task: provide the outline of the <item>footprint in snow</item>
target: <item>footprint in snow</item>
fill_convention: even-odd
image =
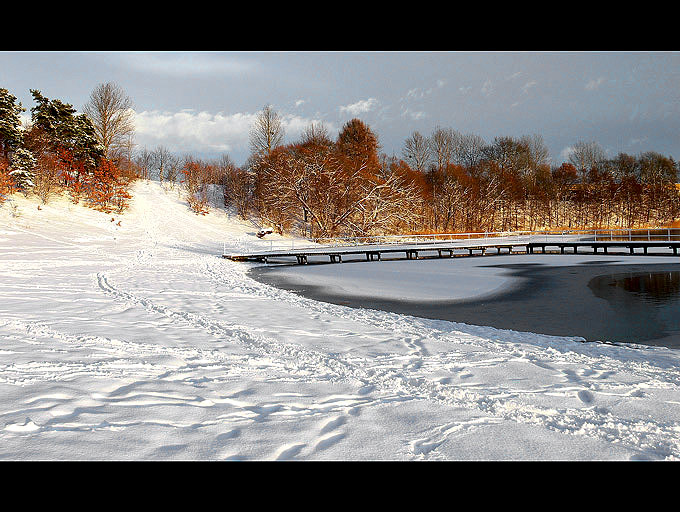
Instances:
[[[314,451],[324,450],[335,444],[344,438],[345,438],[346,434],[344,433],[338,433],[321,438],[314,447]]]
[[[220,434],[215,437],[215,441],[219,443],[232,439],[239,436],[240,434],[240,430],[238,429],[234,429],[224,433]]]
[[[627,396],[639,398],[642,398],[646,396],[645,392],[640,389],[637,389],[627,394]]]
[[[369,384],[362,387],[358,390],[359,395],[365,395],[370,393],[375,390],[375,386],[371,384]]]
[[[415,455],[426,455],[435,450],[444,442],[442,441],[431,441],[424,439],[411,442],[411,449]]]
[[[300,451],[307,445],[303,443],[298,443],[290,445],[285,445],[278,450],[274,460],[287,460],[293,458],[300,453]]]
[[[329,432],[338,428],[346,423],[346,419],[342,415],[332,419],[326,422],[320,431],[320,434],[325,434]]]
[[[590,391],[584,390],[582,390],[578,392],[578,398],[584,403],[589,403],[593,402],[594,398],[594,396]]]

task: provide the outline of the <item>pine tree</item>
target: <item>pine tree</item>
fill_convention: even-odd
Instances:
[[[103,147],[99,143],[96,136],[95,128],[85,114],[76,114],[76,110],[72,105],[56,100],[50,100],[42,95],[39,90],[30,90],[37,105],[31,109],[33,126],[43,131],[49,138],[54,150],[63,149],[72,153],[75,158],[82,161],[90,168],[94,167],[104,155]]]
[[[0,88],[0,154],[3,158],[8,159],[10,154],[13,150],[21,145],[23,134],[21,128],[21,121],[20,114],[25,111],[21,104],[16,102],[16,97],[10,94],[7,89]]]
[[[18,188],[25,191],[34,186],[36,160],[32,153],[28,150],[23,148],[19,148],[14,152],[12,156],[9,174]]]

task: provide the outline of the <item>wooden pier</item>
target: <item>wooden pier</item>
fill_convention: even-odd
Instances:
[[[255,261],[267,263],[272,259],[285,258],[296,258],[298,264],[307,264],[310,257],[321,258],[328,258],[330,263],[343,263],[343,257],[354,256],[364,256],[366,261],[381,261],[384,255],[404,255],[403,258],[390,258],[413,260],[427,258],[436,258],[493,254],[535,254],[540,253],[579,254],[579,250],[592,254],[610,254],[610,249],[619,249],[615,254],[621,254],[620,249],[628,249],[628,254],[670,255],[670,252],[659,252],[658,249],[670,249],[676,257],[680,248],[680,241],[648,240],[626,241],[618,240],[546,241],[511,241],[495,242],[489,239],[481,241],[458,241],[411,244],[403,244],[396,246],[357,245],[348,247],[304,248],[275,251],[267,251],[239,254],[223,254],[223,257],[235,261]]]

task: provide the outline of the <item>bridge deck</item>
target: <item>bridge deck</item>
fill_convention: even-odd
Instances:
[[[533,254],[538,250],[545,253],[547,248],[558,248],[563,255],[568,247],[576,254],[581,247],[591,248],[594,254],[599,254],[601,248],[603,254],[608,254],[609,248],[628,248],[631,255],[636,249],[643,248],[643,253],[647,255],[650,248],[664,248],[672,250],[673,255],[677,255],[680,248],[680,241],[648,240],[618,240],[538,241],[515,241],[467,240],[463,241],[432,242],[413,244],[387,245],[370,245],[315,247],[241,254],[223,254],[224,258],[236,261],[259,261],[266,262],[272,258],[295,257],[300,264],[305,264],[310,256],[328,256],[331,263],[342,262],[342,256],[364,255],[367,261],[380,260],[382,254],[405,253],[406,259],[418,259],[421,252],[437,252],[438,257],[443,257],[443,253],[448,253],[449,257],[453,257],[455,251],[467,251],[471,257],[477,250],[483,255],[490,249],[494,249],[498,255],[504,249],[511,254],[517,248],[522,248],[525,253]]]

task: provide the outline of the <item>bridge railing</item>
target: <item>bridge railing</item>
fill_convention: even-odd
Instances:
[[[356,237],[329,237],[308,239],[298,238],[285,238],[248,241],[248,252],[254,253],[277,252],[344,247],[389,246],[399,245],[408,246],[433,246],[459,242],[463,246],[471,242],[488,243],[513,243],[520,244],[535,242],[616,241],[680,242],[680,228],[646,228],[644,229],[612,229],[521,231],[422,234],[366,236]],[[227,245],[225,242],[224,249],[225,254]]]

